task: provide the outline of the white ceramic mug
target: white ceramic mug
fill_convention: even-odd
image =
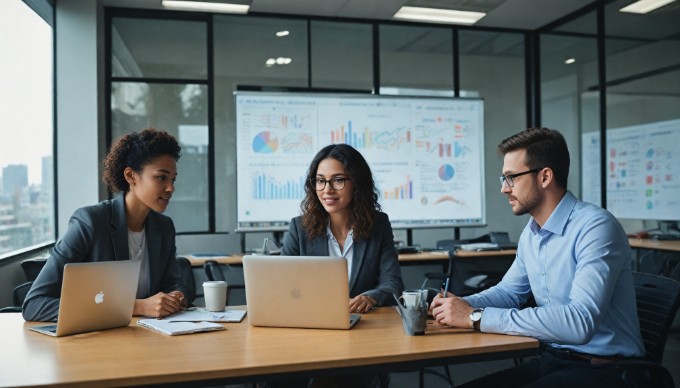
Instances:
[[[427,304],[427,290],[417,289],[419,290],[405,290],[399,299],[402,301],[404,307],[409,308],[414,308],[422,305],[423,304]]]

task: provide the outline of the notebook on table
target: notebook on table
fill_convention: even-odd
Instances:
[[[66,264],[64,269],[58,318],[56,324],[33,326],[28,329],[44,334],[57,337],[118,327],[127,326],[131,321],[138,283],[141,261],[124,260],[120,261],[77,263]]]
[[[340,257],[316,256],[268,256],[248,255],[243,257],[243,262],[248,320],[251,325],[258,326],[301,328],[348,329],[354,326],[360,318],[360,314],[349,314],[349,295],[347,261]]]

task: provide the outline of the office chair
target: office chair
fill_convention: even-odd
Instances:
[[[232,290],[242,290],[243,293],[245,293],[245,284],[235,284],[232,282],[227,280],[223,272],[222,267],[229,269],[229,265],[220,265],[217,261],[213,260],[206,260],[203,266],[207,278],[211,281],[227,281],[228,285],[227,290],[227,305],[229,305],[229,301],[232,296]]]
[[[47,260],[46,258],[36,258],[34,259],[30,259],[22,261],[21,264],[22,269],[26,277],[27,281],[34,281],[37,277],[41,270],[44,266]]]
[[[0,313],[9,312],[21,312],[23,303],[27,294],[31,287],[34,281],[30,281],[19,285],[14,288],[12,292],[12,300],[13,306],[3,307],[5,308],[0,309]]]
[[[647,381],[642,385],[657,387],[675,387],[673,379],[668,370],[661,364],[669,329],[680,305],[680,283],[672,279],[638,272],[633,272],[636,293],[637,311],[640,324],[640,329],[645,348],[645,356],[643,360],[627,360],[614,363],[610,367],[623,369],[622,376],[628,387],[639,387],[641,382],[635,380],[635,376],[628,375],[631,370],[642,370]]]
[[[498,283],[507,271],[515,258],[504,255],[496,257],[474,258],[463,258],[455,255],[456,249],[462,244],[481,242],[490,242],[489,234],[474,239],[466,240],[441,240],[437,242],[437,249],[449,251],[449,259],[447,267],[448,272],[440,273],[431,272],[426,274],[420,289],[430,289],[436,294],[442,287],[446,279],[450,277],[451,283],[448,290],[459,296],[471,295],[491,287]]]
[[[186,288],[187,294],[184,296],[188,299],[189,305],[192,305],[196,297],[196,287],[195,280],[192,268],[191,263],[186,257],[178,256],[176,259],[182,281]]]

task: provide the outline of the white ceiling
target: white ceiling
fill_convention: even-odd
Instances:
[[[251,4],[250,13],[282,14],[378,20],[391,20],[395,12],[403,5],[485,12],[488,14],[476,24],[478,26],[530,30],[537,29],[596,1],[597,0],[251,0],[233,0],[229,2]],[[161,9],[161,0],[99,0],[104,6]]]

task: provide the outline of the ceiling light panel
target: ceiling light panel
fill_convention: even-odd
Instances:
[[[624,7],[619,10],[621,12],[641,14],[645,14],[664,6],[675,1],[676,0],[640,0]]]
[[[461,11],[440,9],[419,7],[403,6],[392,18],[407,20],[440,23],[457,24],[472,25],[487,14],[480,12]]]
[[[185,10],[192,11],[228,13],[245,14],[249,11],[249,5],[225,3],[202,2],[196,1],[165,0],[162,0],[162,6],[169,9]]]

